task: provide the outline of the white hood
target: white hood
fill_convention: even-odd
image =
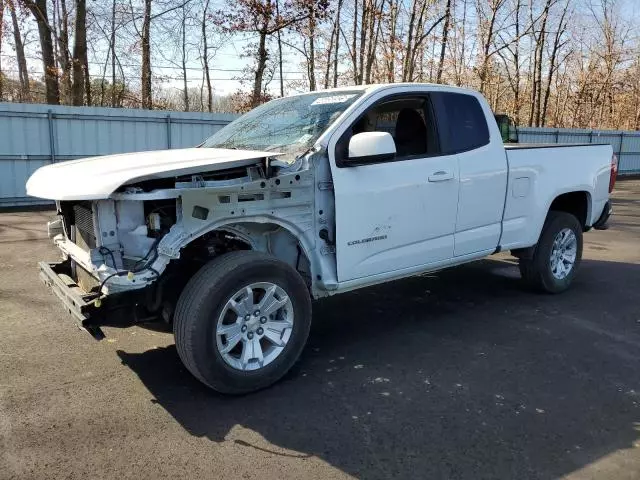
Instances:
[[[177,176],[251,165],[266,157],[278,156],[278,153],[257,151],[207,148],[181,149],[141,152],[94,157],[84,159],[62,162],[41,167],[27,181],[26,188],[27,194],[31,196],[56,200],[91,200],[108,198],[117,188],[136,181]]]

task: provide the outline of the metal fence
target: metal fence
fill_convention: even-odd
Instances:
[[[38,205],[48,203],[40,199],[26,197],[25,182],[37,168],[50,163],[92,156],[138,151],[195,146],[207,137],[233,120],[237,115],[175,112],[85,107],[73,107],[27,104],[0,103],[0,206]]]
[[[516,129],[519,143],[546,143],[559,144],[582,143],[611,144],[619,160],[619,176],[640,174],[640,132],[630,131],[563,129],[525,127],[519,127]]]
[[[25,184],[30,175],[39,167],[50,163],[90,156],[159,149],[188,147],[195,145],[237,117],[230,114],[213,114],[84,107],[73,107],[25,104],[0,103],[0,206],[38,205],[48,202],[26,196]],[[519,127],[517,131],[520,143],[610,143],[620,159],[620,175],[640,173],[640,132],[556,129]]]

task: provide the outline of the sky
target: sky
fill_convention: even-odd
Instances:
[[[241,55],[245,47],[252,38],[244,33],[229,38],[210,63],[212,82],[216,96],[233,93],[242,87],[238,79],[243,68],[252,64],[252,60]],[[152,69],[156,85],[161,78],[165,79],[162,83],[164,89],[183,90],[181,68],[166,57],[171,57],[170,52],[161,51],[167,45],[161,41],[164,35],[176,34],[170,30],[162,31],[169,22],[169,18],[156,19],[157,25],[152,31]],[[42,65],[38,55],[39,48],[36,25],[31,22],[30,27],[24,30],[27,34],[27,43],[26,47],[29,68],[33,75],[41,75]],[[284,81],[305,79],[306,75],[299,56],[288,52],[292,50],[286,47],[284,62],[285,66]],[[107,44],[99,40],[90,45],[90,72],[93,77],[101,77]],[[127,78],[135,89],[139,85],[140,63],[140,56],[132,50],[128,58],[122,60],[126,70]],[[195,50],[187,63],[189,86],[193,88],[200,88],[202,81],[202,65]],[[15,62],[15,54],[8,42],[4,42],[2,53],[3,70],[17,77],[17,68]],[[627,19],[634,19],[640,16],[640,0],[619,0],[622,14]],[[279,93],[279,83],[277,73],[268,89],[274,93]],[[224,7],[225,0],[212,0],[211,11]],[[194,28],[194,41],[199,41],[198,28]],[[92,8],[100,8],[101,0],[97,0]],[[271,45],[272,55],[276,55],[275,45]],[[288,87],[287,91],[291,92],[295,90]]]

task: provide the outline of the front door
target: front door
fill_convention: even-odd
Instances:
[[[438,141],[429,98],[422,94],[397,96],[375,103],[341,136],[334,151],[330,151],[336,204],[336,245],[338,281],[343,282],[430,264],[445,262],[453,257],[459,183],[458,165],[455,156],[440,156]],[[349,166],[345,147],[351,135],[363,131],[387,131],[394,137],[397,153],[395,161]]]

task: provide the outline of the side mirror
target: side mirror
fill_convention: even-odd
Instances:
[[[351,137],[348,148],[348,163],[353,164],[375,163],[393,160],[396,154],[396,150],[395,143],[392,136],[386,132],[362,132]]]

